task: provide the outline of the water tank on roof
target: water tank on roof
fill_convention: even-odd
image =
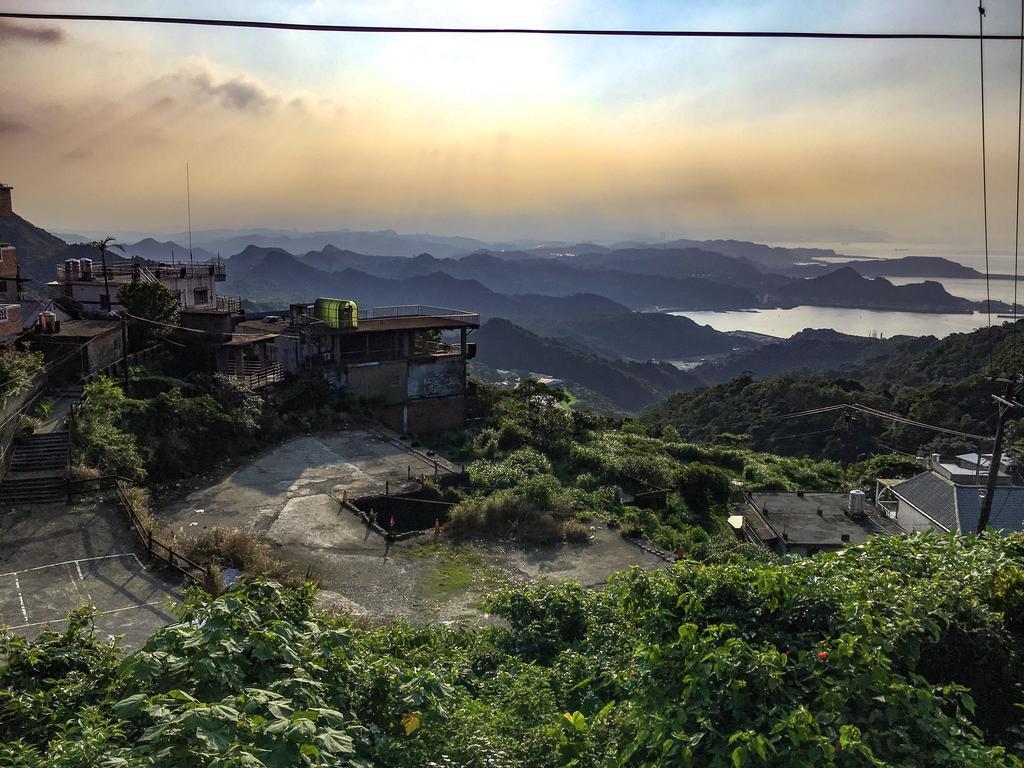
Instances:
[[[358,309],[356,301],[326,298],[319,298],[315,300],[313,313],[315,318],[322,321],[327,328],[337,329],[344,328],[356,328],[358,324]]]
[[[81,279],[86,280],[92,280],[92,269],[93,261],[89,258],[84,258],[80,260],[80,271]]]
[[[65,279],[70,280],[77,280],[80,276],[80,261],[77,259],[66,259],[64,263],[65,271]]]
[[[864,516],[865,512],[865,493],[860,490],[852,490],[849,495],[849,516],[855,518],[860,518]]]

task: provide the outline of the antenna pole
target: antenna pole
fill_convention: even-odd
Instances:
[[[189,259],[190,269],[193,265],[192,240],[191,212],[190,207],[190,188],[189,165],[190,164],[186,163],[186,175],[187,197],[187,213],[189,242]]]

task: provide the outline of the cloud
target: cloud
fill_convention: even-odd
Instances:
[[[240,111],[258,112],[276,105],[278,99],[271,95],[258,84],[248,81],[240,77],[236,77],[216,84],[209,74],[204,72],[199,72],[188,76],[188,81],[195,92],[208,97],[218,99],[224,107]]]
[[[22,26],[0,19],[0,43],[9,42],[21,42],[46,45],[63,42],[65,38],[64,30],[54,26]]]

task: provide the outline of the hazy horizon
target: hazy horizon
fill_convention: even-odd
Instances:
[[[852,233],[885,233],[894,243],[927,242],[974,250],[981,248],[980,140],[977,44],[972,42],[490,37],[354,35],[117,24],[0,22],[0,180],[15,186],[15,211],[41,226],[67,232],[123,231],[172,234],[186,230],[185,163],[191,164],[193,229],[380,230],[473,237],[492,242],[525,239],[616,241],[722,237],[771,242],[843,242]],[[549,3],[305,2],[156,2],[144,13],[363,24],[977,32],[977,9],[970,3],[786,3],[648,3],[639,9],[589,2]],[[993,41],[986,46],[991,241],[993,253],[1012,247],[1017,94],[1017,44]],[[78,4],[48,0],[10,0],[8,10],[132,13],[140,8],[123,0]],[[986,3],[988,33],[1017,32],[1019,7],[1007,1]]]

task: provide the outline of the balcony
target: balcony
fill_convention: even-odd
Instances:
[[[283,363],[277,363],[266,365],[258,361],[244,361],[240,366],[234,361],[229,361],[227,365],[227,375],[231,378],[242,382],[252,389],[258,389],[285,380],[285,371]]]

